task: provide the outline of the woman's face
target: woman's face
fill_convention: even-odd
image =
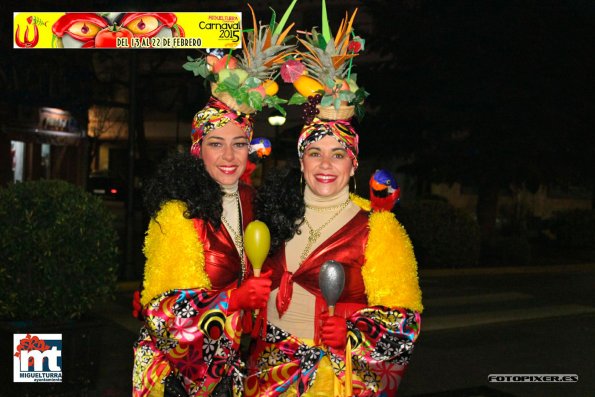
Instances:
[[[201,147],[201,155],[206,169],[210,176],[217,182],[222,185],[232,185],[237,182],[245,170],[248,158],[249,144],[248,139],[242,129],[232,122],[229,122],[221,128],[212,131],[202,140]]]
[[[303,157],[301,160],[301,165],[305,180],[312,192],[319,196],[326,197],[332,196],[338,193],[349,183],[349,179],[354,173],[353,164],[346,151],[343,147],[336,139],[329,135],[320,140],[312,143],[306,147]]]

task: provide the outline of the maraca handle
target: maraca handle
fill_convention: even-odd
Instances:
[[[255,277],[260,277],[261,269],[259,268],[253,268],[253,272]],[[255,309],[254,312],[256,316],[258,316],[260,311],[260,309]]]
[[[329,306],[328,309],[329,309],[328,312],[329,316],[334,316],[335,308],[334,304],[333,306]]]

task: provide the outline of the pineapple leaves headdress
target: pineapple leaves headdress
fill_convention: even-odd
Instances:
[[[280,106],[288,101],[277,97],[278,85],[275,80],[278,76],[279,69],[287,57],[292,55],[295,46],[287,44],[288,34],[294,26],[294,22],[284,29],[290,14],[297,0],[293,0],[277,24],[275,20],[276,15],[274,11],[269,26],[258,23],[253,8],[248,4],[252,15],[253,29],[244,31],[242,35],[242,52],[237,58],[229,54],[214,55],[210,54],[196,58],[188,57],[188,62],[183,65],[184,69],[191,71],[197,76],[201,76],[211,83],[212,94],[233,109],[243,113],[253,113],[261,110],[265,106],[274,108],[285,115],[285,110]]]
[[[333,38],[330,30],[325,0],[322,0],[322,21],[320,34],[314,27],[309,32],[297,31],[304,36],[296,38],[304,49],[296,50],[299,60],[293,60],[291,64],[283,65],[280,72],[285,82],[292,82],[297,91],[289,101],[289,104],[296,104],[311,103],[305,106],[308,114],[306,122],[311,121],[314,116],[329,119],[336,119],[349,118],[355,114],[360,120],[364,113],[363,101],[369,94],[362,88],[357,86],[357,75],[352,72],[353,60],[364,48],[365,40],[353,33],[353,24],[358,8],[350,16],[347,12]],[[289,67],[300,72],[286,73]],[[302,63],[301,71],[297,63]],[[310,105],[314,103],[315,109]]]

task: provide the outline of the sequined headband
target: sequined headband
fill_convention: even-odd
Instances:
[[[352,161],[354,168],[358,168],[358,162],[357,160],[359,136],[348,120],[340,120],[324,121],[318,118],[314,118],[311,123],[305,125],[302,130],[298,142],[298,152],[299,158],[302,158],[305,150],[308,145],[321,139],[327,135],[331,135],[344,147]]]
[[[241,113],[232,109],[215,97],[211,97],[205,107],[195,114],[192,124],[192,130],[191,134],[192,138],[191,154],[198,157],[200,154],[201,143],[203,139],[207,134],[216,129],[221,128],[231,121],[244,131],[248,140],[252,140],[253,126],[253,120],[251,116],[247,114]]]

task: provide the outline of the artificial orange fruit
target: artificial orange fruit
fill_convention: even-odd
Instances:
[[[298,92],[305,97],[312,96],[317,94],[319,90],[324,90],[324,86],[317,80],[309,76],[305,75],[302,75],[296,79],[293,83],[294,86]]]
[[[279,90],[279,85],[273,80],[265,80],[262,85],[264,86],[265,91],[266,95],[271,96],[276,95]]]

